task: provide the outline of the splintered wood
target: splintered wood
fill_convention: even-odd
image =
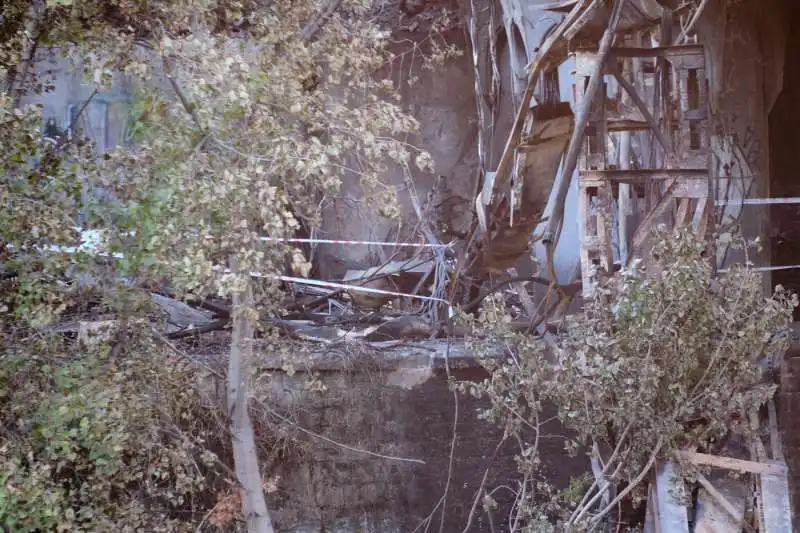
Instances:
[[[753,532],[757,529],[749,523],[747,516],[748,502],[752,502],[755,495],[758,527],[759,533],[789,533],[793,532],[787,465],[781,460],[769,460],[765,458],[755,461],[685,451],[675,453],[676,458],[683,463],[714,470],[708,475],[698,472],[693,475],[700,487],[698,492],[693,522],[695,533],[724,533]],[[657,473],[647,505],[645,532],[678,533],[689,533],[687,502],[678,502],[674,495],[687,494],[684,478],[672,462],[664,462]],[[747,477],[730,477],[730,471],[756,476],[757,491],[753,496],[751,490],[752,484]]]

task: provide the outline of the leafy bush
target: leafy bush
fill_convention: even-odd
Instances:
[[[704,254],[707,246],[688,232],[675,236],[663,232],[645,269],[641,263],[601,283],[594,299],[585,303],[585,312],[569,317],[554,353],[548,353],[543,342],[511,331],[499,301],[491,299],[475,325],[478,336],[472,341],[478,353],[489,354],[499,343],[510,348],[510,356],[502,360],[484,359],[493,376],[479,386],[467,387],[475,394],[489,396],[491,407],[484,416],[505,426],[510,435],[523,436],[525,428],[539,428],[542,404],[549,401],[557,406],[559,419],[574,435],[567,448],[589,447],[610,484],[625,487],[619,499],[638,486],[657,458],[668,454],[673,450],[689,446],[709,450],[730,431],[748,432],[748,414],[761,406],[774,394],[775,386],[763,379],[762,365],[779,363],[788,347],[789,327],[798,300],[779,287],[772,298],[764,298],[761,275],[746,266],[735,266],[717,278]],[[543,513],[557,512],[563,525],[597,523],[612,505],[598,512],[595,505],[600,496],[595,482],[578,505],[561,505],[558,498],[548,499]],[[540,461],[535,445],[524,444],[520,459],[522,469],[533,483]],[[521,512],[536,516],[529,508],[531,500],[521,504]],[[541,497],[544,492],[531,490],[526,493]]]
[[[108,347],[100,344],[93,348],[54,338],[22,339],[4,349],[0,361],[0,399],[3,434],[0,440],[0,522],[19,533],[39,531],[193,531],[208,509],[215,504],[214,493],[222,479],[216,455],[208,450],[226,444],[226,434],[213,423],[215,408],[199,389],[204,377],[197,369],[165,362],[164,354],[144,337],[127,336],[123,351],[112,354]]]

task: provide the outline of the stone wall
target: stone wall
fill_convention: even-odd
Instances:
[[[498,447],[503,435],[499,428],[479,418],[479,411],[486,403],[450,390],[444,359],[433,355],[439,348],[421,347],[415,356],[391,359],[391,350],[384,359],[380,354],[356,354],[360,350],[331,348],[328,363],[313,364],[315,380],[309,380],[310,374],[302,371],[292,376],[278,370],[264,372],[256,381],[253,412],[261,442],[281,437],[274,449],[262,450],[264,479],[276,479],[277,490],[268,496],[276,527],[283,532],[407,533],[430,521],[431,531],[463,532],[487,468],[486,490],[499,489],[493,494],[499,506],[489,515],[478,505],[469,532],[505,531],[514,495],[508,488],[517,488],[518,475],[514,455],[519,446],[516,442]],[[585,457],[569,458],[564,451],[564,430],[554,421],[542,427],[541,449],[544,460],[544,474],[559,486],[566,486],[572,477],[584,472],[588,464]],[[481,380],[487,375],[461,348],[458,355],[454,349],[449,366],[453,380]],[[266,361],[266,367],[278,366]]]

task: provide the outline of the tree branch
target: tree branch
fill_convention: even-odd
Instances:
[[[254,327],[253,320],[249,315],[253,302],[252,288],[248,278],[245,292],[233,291],[233,322],[228,374],[228,406],[231,428],[231,437],[236,475],[241,488],[242,510],[246,520],[248,533],[275,533],[263,492],[253,425],[248,410],[248,366],[252,358]],[[231,271],[236,273],[236,259],[231,259]]]
[[[24,84],[35,54],[40,28],[40,24],[45,12],[46,4],[44,0],[31,0],[28,5],[23,21],[23,30],[22,61],[17,67],[14,77],[11,82],[9,90],[14,107],[18,106],[24,91]]]
[[[329,0],[329,2],[321,12],[315,17],[301,30],[300,35],[302,41],[308,43],[340,6],[344,0]]]
[[[634,479],[619,493],[617,497],[596,515],[591,520],[594,525],[598,524],[603,518],[608,513],[615,508],[615,506],[640,484],[644,478],[653,466],[657,457],[660,452],[663,445],[663,439],[660,438],[657,443],[647,463],[635,479]]]

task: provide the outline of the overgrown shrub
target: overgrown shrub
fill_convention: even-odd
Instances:
[[[488,396],[492,406],[483,415],[505,427],[509,435],[521,436],[530,427],[538,437],[542,404],[549,401],[557,406],[559,419],[575,436],[567,444],[567,450],[589,449],[610,486],[628,487],[619,494],[621,499],[640,484],[656,459],[686,446],[709,450],[730,431],[746,433],[749,412],[762,406],[775,392],[775,385],[763,378],[762,366],[779,363],[788,347],[790,322],[797,299],[778,287],[773,297],[764,298],[761,275],[746,266],[736,266],[716,277],[704,253],[706,245],[688,232],[676,236],[663,232],[645,269],[641,262],[600,284],[595,298],[585,303],[585,312],[569,317],[553,354],[541,341],[511,331],[500,300],[489,300],[475,327],[474,347],[479,354],[497,353],[497,345],[508,347],[508,357],[483,359],[493,375],[479,386],[467,387],[474,394]],[[531,519],[554,512],[563,527],[595,525],[612,507],[613,502],[597,508],[600,493],[597,482],[586,491],[582,501],[569,503],[547,491],[528,490],[528,501],[520,502],[520,511]],[[519,463],[528,483],[535,485],[540,460],[535,444],[524,441]]]
[[[193,531],[206,513],[214,506],[216,491],[227,488],[225,471],[212,451],[228,450],[229,442],[225,430],[214,421],[217,407],[202,393],[203,374],[195,367],[167,361],[161,350],[144,336],[130,332],[121,348],[112,352],[106,344],[91,346],[51,336],[35,335],[4,346],[0,359],[0,464],[0,522],[16,533],[51,531],[123,532],[128,531]]]

